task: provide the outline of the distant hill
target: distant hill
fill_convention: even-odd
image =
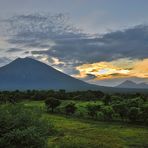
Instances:
[[[148,84],[144,83],[137,83],[139,84],[132,82],[134,81],[125,80],[127,81],[125,81],[119,85],[115,87],[120,88],[128,88],[141,89],[148,89]]]

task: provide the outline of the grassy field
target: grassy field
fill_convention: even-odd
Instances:
[[[35,107],[39,108],[43,111],[44,117],[49,119],[54,125],[57,131],[57,134],[49,138],[48,142],[49,148],[129,148],[147,148],[148,146],[148,128],[146,127],[130,125],[117,123],[111,123],[95,121],[83,119],[73,118],[71,117],[54,114],[47,114],[45,111],[45,107],[43,102],[35,101],[29,102],[31,101],[26,101],[22,103],[28,107]],[[77,106],[78,105],[82,106],[88,103],[86,102],[78,102]],[[67,102],[62,102],[65,103]],[[98,103],[100,102],[95,102]]]

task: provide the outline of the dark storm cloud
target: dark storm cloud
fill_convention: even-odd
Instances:
[[[87,39],[89,38],[84,39],[80,38],[74,39],[61,39],[55,40],[56,45],[47,51],[38,51],[39,54],[46,54],[51,56],[56,57],[65,62],[72,61],[76,63],[91,63],[101,61],[110,61],[115,60],[121,58],[142,59],[148,57],[148,26],[136,26],[136,27],[122,31],[112,32],[104,35],[103,37],[99,38],[95,38]]]
[[[23,50],[19,48],[18,48],[11,48],[6,51],[8,52],[18,52]]]
[[[141,59],[148,57],[148,26],[144,26],[142,25],[131,28],[121,31],[111,32],[101,36],[95,37],[83,33],[78,29],[67,23],[67,17],[63,14],[52,15],[38,14],[34,14],[32,15],[22,15],[13,17],[4,21],[8,26],[9,30],[9,34],[12,34],[9,37],[8,42],[14,44],[18,45],[22,45],[27,48],[36,48],[40,49],[36,51],[32,51],[32,54],[48,55],[50,57],[54,57],[59,59],[60,61],[65,62],[66,65],[70,67],[76,66],[85,63],[90,63],[102,61],[110,61],[115,60],[120,58]],[[42,48],[46,48],[50,50],[42,50]],[[59,65],[60,67],[65,65]]]

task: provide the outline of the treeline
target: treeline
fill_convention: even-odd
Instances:
[[[57,91],[51,90],[46,91],[42,90],[41,91],[37,90],[33,90],[21,91],[17,90],[15,91],[1,91],[0,94],[0,103],[5,103],[9,102],[14,103],[23,100],[37,100],[35,101],[45,100],[50,97],[54,97],[60,100],[97,100],[103,97],[104,95],[104,93],[100,91],[90,91],[92,90],[84,91],[66,92],[65,90],[61,90]]]
[[[102,99],[102,103],[92,103],[92,101],[91,101],[85,106],[83,106],[83,110],[82,108],[80,113],[80,109],[77,105],[76,102],[71,102],[71,101],[63,107],[62,106],[62,111],[60,108],[59,110],[61,103],[62,105],[62,101],[58,99],[52,97],[45,100],[45,104],[48,112],[55,112],[64,114],[68,115],[72,115],[83,118],[91,118],[96,120],[107,121],[114,121],[129,122],[137,124],[143,124],[148,125],[148,103],[147,96],[140,96],[133,98],[128,98],[126,99],[116,95],[112,96],[108,95],[105,95]],[[76,113],[79,112],[80,114]]]
[[[58,113],[63,113],[67,115],[76,115],[80,117],[88,118],[92,118],[96,120],[111,121],[133,122],[140,123],[144,123],[148,124],[148,95],[146,94],[138,94],[140,93],[132,94],[104,94],[103,92],[99,91],[95,91],[87,90],[89,91],[84,91],[66,92],[65,90],[53,91],[55,90],[41,91],[33,90],[21,91],[15,90],[17,91],[1,91],[0,94],[0,103],[2,104],[10,102],[10,103],[14,104],[20,101],[25,100],[37,100],[35,101],[45,100],[45,103],[48,109],[49,112],[50,108],[53,113],[55,109],[56,108],[61,105],[62,100],[74,100],[74,102],[71,102],[65,106],[63,110],[58,110]],[[84,112],[79,109],[76,105],[75,102],[76,100],[81,101],[86,101],[91,102],[86,106],[85,107]],[[94,104],[90,103],[93,101],[100,101],[103,103],[99,104]],[[79,114],[77,113],[79,110]]]

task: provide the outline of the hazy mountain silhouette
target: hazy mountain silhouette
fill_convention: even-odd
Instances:
[[[83,90],[99,90],[105,92],[136,92],[134,91],[139,92],[139,90],[122,88],[112,87],[107,87],[90,84],[72,77],[61,72],[55,69],[48,65],[33,59],[29,58],[18,58],[12,62],[7,65],[0,67],[0,90],[17,90],[15,89],[22,90],[26,90],[30,89],[43,90],[51,89],[55,90],[64,89],[68,91]],[[140,89],[140,91],[147,92],[147,89]],[[145,84],[140,84],[143,85]]]
[[[142,89],[148,89],[148,84],[144,83],[140,83],[138,84],[132,81],[128,80],[125,81],[119,85],[115,87],[122,88],[129,88]]]
[[[63,73],[43,63],[30,58],[18,58],[9,64],[0,68],[0,89],[3,90],[13,90],[18,89],[22,90],[31,89],[57,89],[76,90],[83,90],[96,88],[96,86],[94,85],[89,84],[82,81],[74,78]]]

